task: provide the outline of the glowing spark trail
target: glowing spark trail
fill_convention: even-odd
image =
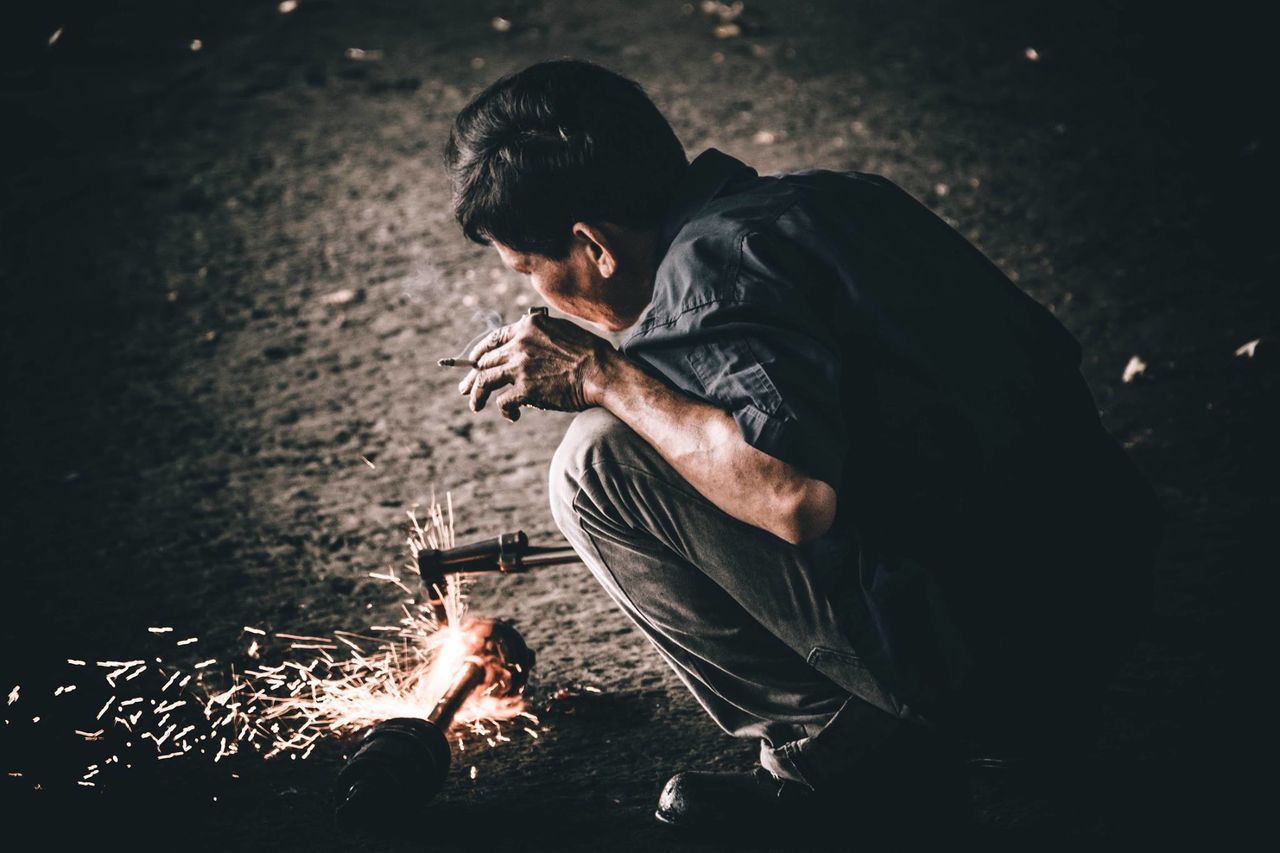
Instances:
[[[521,694],[509,695],[509,673],[485,643],[484,621],[468,616],[463,579],[449,574],[444,588],[431,590],[443,603],[444,622],[429,601],[419,601],[401,575],[415,575],[419,551],[454,547],[452,505],[444,512],[433,500],[423,521],[409,512],[408,559],[401,574],[394,567],[375,575],[409,597],[401,603],[400,624],[369,625],[364,632],[334,631],[331,636],[278,632],[243,625],[243,631],[254,636],[245,669],[235,665],[222,675],[212,669],[219,659],[209,658],[178,668],[151,666],[142,658],[95,661],[112,693],[97,712],[93,724],[73,730],[81,740],[106,747],[103,757],[87,767],[77,784],[91,787],[111,777],[98,775],[109,766],[118,771],[131,767],[112,754],[128,748],[135,761],[148,753],[158,760],[201,755],[215,763],[246,753],[267,759],[287,753],[295,760],[308,760],[322,738],[346,735],[392,717],[428,718],[463,667],[477,663],[485,676],[456,712],[449,736],[464,750],[464,739],[475,738],[492,746],[510,741],[501,723],[522,716],[519,728],[536,740],[538,719],[527,711]],[[172,634],[174,627],[148,627],[151,635]],[[7,695],[10,706],[19,700],[20,687],[15,685]],[[62,696],[77,688],[70,683],[54,692]],[[69,657],[68,666],[86,667],[86,661]],[[176,642],[179,647],[199,642],[194,636]]]

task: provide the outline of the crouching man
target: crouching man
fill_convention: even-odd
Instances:
[[[837,799],[868,808],[915,796],[956,756],[1001,763],[1085,743],[1106,681],[1140,625],[1163,518],[1152,491],[1104,428],[1080,371],[1080,346],[1063,327],[953,230],[888,180],[868,173],[813,171],[766,177],[714,148],[689,161],[670,126],[637,84],[595,65],[568,60],[542,63],[494,83],[458,114],[446,151],[456,217],[468,238],[491,246],[550,306],[609,331],[629,330],[618,348],[569,321],[535,315],[497,330],[470,354],[478,363],[459,386],[477,412],[490,403],[513,421],[523,406],[579,412],[553,459],[549,486],[555,520],[588,567],[725,732],[761,742],[760,767],[745,773],[682,772],[671,779],[658,801],[658,818],[682,826],[768,821]]]

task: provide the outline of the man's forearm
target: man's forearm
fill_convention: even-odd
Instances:
[[[692,398],[649,374],[618,352],[611,352],[602,366],[590,396],[647,441],[698,492],[729,515],[795,544],[826,532],[834,515],[835,493],[827,484],[806,477],[789,465],[762,452],[747,444],[730,414],[713,405]]]
[[[574,412],[595,404],[605,407],[644,439],[702,496],[731,516],[796,544],[827,532],[835,516],[836,495],[832,487],[747,444],[728,412],[689,396],[649,375],[602,339],[565,320],[532,316],[497,330],[471,351],[477,365],[459,385],[460,394],[469,394],[474,412],[483,408],[491,392],[497,391],[496,405],[510,421],[518,418],[521,404]]]

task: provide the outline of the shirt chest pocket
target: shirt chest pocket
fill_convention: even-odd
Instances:
[[[708,400],[734,411],[746,406],[750,406],[771,417],[777,414],[783,405],[782,396],[749,343],[744,340],[695,347],[686,356],[691,369],[701,385]]]

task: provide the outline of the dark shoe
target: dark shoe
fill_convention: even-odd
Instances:
[[[743,829],[774,824],[779,818],[796,816],[815,804],[817,799],[810,789],[798,783],[777,778],[761,766],[747,772],[720,772],[690,771],[678,773],[668,781],[659,798],[655,817],[663,823],[689,830],[736,828]]]
[[[661,793],[655,816],[660,821],[684,831],[744,834],[765,838],[772,832],[794,833],[797,826],[820,833],[826,828],[845,829],[855,821],[862,839],[884,836],[901,842],[907,836],[922,844],[928,839],[949,837],[967,822],[968,792],[957,756],[941,748],[931,733],[907,730],[889,739],[839,779],[831,779],[816,791],[800,783],[780,779],[760,766],[749,772],[682,772],[672,778]]]

